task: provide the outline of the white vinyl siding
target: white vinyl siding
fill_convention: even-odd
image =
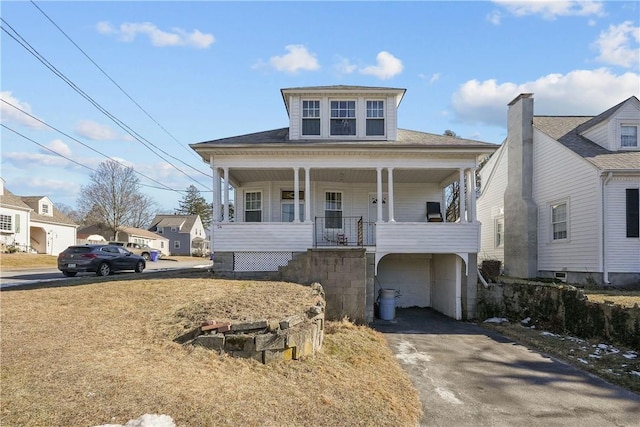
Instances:
[[[504,262],[504,246],[497,246],[495,241],[496,237],[496,221],[498,217],[503,218],[504,212],[504,193],[506,189],[507,181],[507,151],[507,146],[503,145],[492,157],[482,169],[480,172],[482,184],[482,192],[480,196],[477,200],[477,214],[479,222],[482,224],[481,231],[481,250],[479,256],[479,260],[488,259],[496,259]]]
[[[561,271],[565,269],[569,271],[592,272],[601,271],[600,254],[601,237],[600,232],[600,180],[598,171],[588,162],[540,132],[534,129],[534,160],[533,197],[538,209],[538,269],[542,271]],[[568,201],[568,240],[554,241],[552,228],[551,205],[563,201]]]
[[[591,129],[586,130],[582,135],[601,146],[611,151],[626,150],[636,150],[640,147],[636,146],[622,146],[622,136],[623,126],[631,126],[640,127],[640,106],[632,99],[620,107],[610,119],[597,125]]]
[[[626,189],[633,188],[640,188],[640,178],[635,178],[614,178],[607,184],[606,191],[606,212],[605,216],[606,232],[606,242],[605,247],[606,261],[609,272],[640,272],[640,238],[626,238]]]

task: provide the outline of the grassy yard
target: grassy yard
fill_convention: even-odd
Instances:
[[[57,267],[57,256],[54,256],[42,254],[30,254],[17,252],[15,253],[4,253],[0,254],[0,268],[5,269],[25,269],[34,268]]]
[[[90,426],[109,423],[123,424],[146,413],[168,414],[180,426],[376,425],[381,426],[416,425],[422,414],[417,392],[387,346],[383,336],[369,328],[343,322],[326,322],[324,345],[318,354],[300,361],[279,362],[263,365],[255,361],[229,358],[201,348],[184,347],[171,341],[177,334],[200,320],[230,320],[279,317],[308,304],[308,288],[288,283],[240,281],[213,279],[202,273],[193,273],[188,277],[168,275],[151,279],[125,277],[75,280],[74,285],[1,292],[1,367],[0,426]]]

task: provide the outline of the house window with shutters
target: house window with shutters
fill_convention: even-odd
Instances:
[[[640,237],[640,200],[639,196],[640,190],[636,187],[631,189],[626,189],[626,236],[629,238],[636,238]]]
[[[321,132],[321,125],[320,104],[320,100],[302,100],[302,136],[320,136]]]
[[[563,241],[568,239],[568,202],[564,201],[551,205],[551,233],[552,241]]]
[[[9,232],[13,231],[12,224],[12,217],[9,215],[0,215],[0,231],[7,232]]]
[[[262,208],[261,197],[262,193],[258,191],[254,192],[245,192],[245,222],[262,222]]]

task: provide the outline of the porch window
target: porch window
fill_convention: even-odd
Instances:
[[[295,219],[295,212],[294,205],[295,195],[294,191],[281,191],[281,222],[293,222]],[[299,203],[299,209],[301,216],[301,221],[304,221],[304,203]],[[304,191],[299,191],[299,201],[304,201]]]
[[[302,135],[313,136],[320,136],[320,100],[302,100]]]
[[[567,202],[560,202],[562,203],[555,204],[551,206],[551,214],[552,236],[552,241],[565,240],[568,238],[567,206]]]
[[[262,222],[262,215],[261,192],[245,192],[245,222]]]
[[[331,101],[331,119],[330,134],[333,136],[356,136],[356,116],[355,101]]]
[[[638,136],[637,138],[638,130],[638,126],[622,125],[620,128],[621,139],[620,141],[621,147],[638,147]]]
[[[640,200],[639,195],[640,191],[637,187],[633,189],[626,189],[626,236],[629,238],[636,238],[640,237]]]
[[[500,248],[504,246],[504,219],[502,216],[501,218],[497,218],[495,221],[495,246],[496,248]]]
[[[383,136],[385,133],[384,106],[384,101],[378,100],[380,101],[366,101],[366,113],[367,117],[366,124],[366,136]]]
[[[325,229],[342,229],[342,193],[338,192],[325,192]]]
[[[12,217],[9,215],[0,215],[0,231],[7,231],[11,232],[12,230]]]

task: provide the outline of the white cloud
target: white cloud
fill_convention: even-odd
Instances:
[[[40,122],[32,118],[8,104],[10,104],[32,115],[31,106],[27,103],[21,101],[13,96],[11,91],[2,91],[0,94],[0,99],[6,102],[0,102],[0,122],[4,123],[15,122],[28,127],[36,129],[43,129],[47,127]]]
[[[493,2],[505,8],[507,11],[516,16],[537,15],[541,15],[544,19],[553,20],[560,16],[588,16],[592,15],[599,16],[604,16],[604,4],[600,1],[574,0],[493,0]]]
[[[119,35],[120,39],[125,42],[132,42],[138,34],[144,34],[149,38],[153,46],[159,47],[174,46],[187,46],[200,49],[207,48],[215,42],[215,37],[211,34],[206,34],[196,29],[190,33],[180,28],[172,28],[170,32],[161,30],[153,24],[148,22],[136,23],[123,23],[117,28],[113,27],[109,22],[103,21],[96,24],[96,29],[99,33],[107,35]]]
[[[559,74],[549,74],[531,82],[521,83],[506,82],[500,83],[493,79],[483,81],[471,80],[461,85],[452,97],[452,107],[456,115],[456,120],[464,123],[475,124],[481,123],[505,127],[506,123],[507,104],[521,93],[533,93],[535,97],[535,114],[542,115],[596,115],[633,95],[640,96],[638,83],[640,75],[629,72],[618,76],[605,68],[593,70],[575,70],[565,75]]]
[[[105,125],[100,124],[90,120],[82,120],[77,124],[75,128],[75,132],[79,135],[92,140],[114,140],[123,139],[123,137],[117,132],[111,128]]]
[[[599,50],[600,54],[596,60],[608,64],[631,68],[638,68],[640,61],[640,27],[636,26],[634,28],[632,21],[626,21],[618,26],[612,25],[606,31],[602,31],[594,45]]]
[[[80,189],[80,184],[72,181],[51,179],[35,177],[30,177],[25,184],[29,187],[40,190],[39,194],[50,194],[54,192],[61,191],[72,193],[77,193]]]
[[[502,17],[502,15],[500,11],[493,11],[486,17],[489,22],[495,25],[500,25]]]
[[[314,54],[310,53],[304,45],[288,45],[284,48],[289,52],[287,54],[280,56],[272,56],[269,60],[269,64],[278,71],[283,71],[289,73],[295,73],[301,70],[313,71],[319,69],[320,66]]]
[[[439,73],[434,73],[429,80],[429,83],[432,84],[439,80],[441,76],[441,74]]]
[[[63,141],[59,139],[55,139],[45,146],[57,153],[68,157],[71,155],[71,151],[68,145],[63,142]],[[42,153],[46,154],[50,154],[50,151],[42,149]]]
[[[357,68],[357,66],[353,64],[346,58],[341,58],[340,56],[334,66],[334,70],[339,74],[350,74],[354,72]]]
[[[360,69],[360,74],[371,75],[380,78],[378,79],[386,80],[391,78],[402,72],[403,68],[402,61],[385,51],[381,51],[376,57],[377,66],[368,66]]]
[[[33,170],[38,166],[48,166],[60,168],[64,168],[71,163],[64,158],[51,154],[36,153],[26,152],[7,152],[3,154],[3,159],[19,168],[25,168]]]

